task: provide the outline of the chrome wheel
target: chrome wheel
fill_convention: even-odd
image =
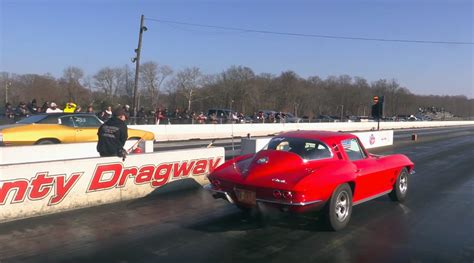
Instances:
[[[399,181],[399,189],[402,194],[404,194],[407,190],[408,185],[408,181],[406,173],[402,173],[400,176]]]
[[[347,192],[343,191],[341,192],[340,192],[336,199],[336,205],[335,209],[336,217],[338,221],[343,222],[347,217],[349,213],[349,197]]]
[[[406,198],[408,191],[408,179],[409,181],[408,174],[408,170],[405,168],[403,168],[400,173],[395,183],[394,183],[392,191],[389,193],[389,197],[394,201],[403,202]]]

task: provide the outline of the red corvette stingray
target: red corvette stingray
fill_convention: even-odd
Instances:
[[[205,187],[213,192],[215,198],[223,198],[245,210],[264,205],[278,208],[283,211],[296,212],[302,212],[324,210],[324,214],[328,224],[334,231],[344,228],[349,222],[352,211],[352,206],[388,194],[392,200],[402,202],[406,199],[408,184],[408,175],[414,173],[414,165],[405,155],[399,154],[387,156],[381,156],[369,154],[355,135],[337,132],[315,131],[297,131],[281,134],[271,139],[268,145],[258,153],[240,156],[226,162],[211,173],[208,177],[211,184]]]

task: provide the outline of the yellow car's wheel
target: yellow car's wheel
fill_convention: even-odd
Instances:
[[[57,144],[61,143],[57,140],[55,139],[42,139],[38,141],[34,144],[39,145],[55,144]]]

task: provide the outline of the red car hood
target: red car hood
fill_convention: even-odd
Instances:
[[[217,178],[227,179],[244,185],[283,189],[291,189],[299,180],[313,172],[314,167],[309,168],[301,157],[294,153],[282,151],[270,150],[265,150],[259,152],[253,156],[249,156],[246,158],[228,161],[224,167],[209,176]]]

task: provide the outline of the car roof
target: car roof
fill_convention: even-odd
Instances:
[[[323,142],[330,144],[337,143],[341,141],[341,140],[357,138],[355,135],[348,133],[339,132],[325,131],[316,131],[312,130],[310,131],[296,131],[286,132],[278,135],[277,137],[284,137],[303,138],[322,141]]]
[[[57,117],[73,115],[80,115],[95,116],[95,114],[91,113],[84,113],[80,112],[72,113],[66,113],[63,112],[59,113],[43,113],[35,114],[33,115],[48,116],[57,116]],[[32,114],[31,116],[33,116]]]

